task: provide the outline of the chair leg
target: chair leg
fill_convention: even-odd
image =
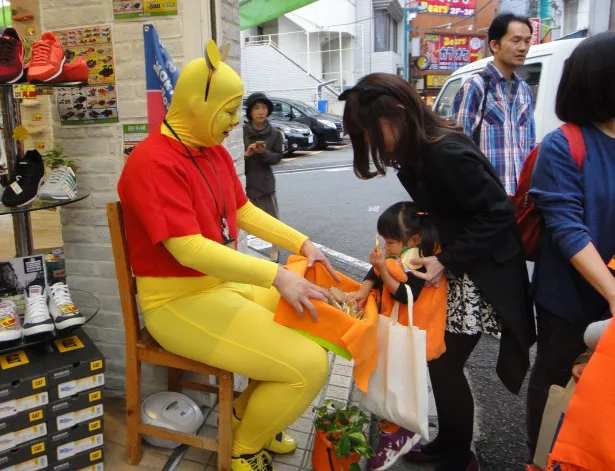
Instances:
[[[233,392],[234,384],[233,373],[225,372],[219,376],[219,401],[218,405],[219,409],[218,452],[218,471],[231,471],[232,435]]]
[[[135,358],[127,357],[126,366],[126,407],[128,435],[127,440],[128,441],[127,448],[128,448],[127,459],[128,463],[132,465],[139,465],[143,454],[141,437],[139,433],[139,427],[141,411],[141,363]]]
[[[180,393],[180,387],[179,383],[181,376],[181,370],[176,368],[168,367],[168,390],[172,392],[176,392]]]

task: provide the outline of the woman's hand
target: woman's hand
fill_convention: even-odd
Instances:
[[[255,152],[260,154],[265,152],[266,151],[266,147],[264,143],[255,143]]]
[[[301,248],[300,254],[307,258],[308,262],[308,267],[312,267],[315,262],[319,262],[323,264],[327,270],[333,277],[336,281],[340,281],[339,276],[325,255],[308,239],[304,243]]]
[[[304,278],[282,267],[279,267],[275,278],[273,284],[283,298],[290,303],[300,316],[304,315],[304,309],[307,309],[314,322],[318,322],[318,316],[315,308],[310,299],[313,299],[325,302],[329,301],[331,297],[330,293],[326,290],[315,285]]]
[[[439,287],[442,277],[444,276],[445,268],[435,256],[431,256],[423,258],[413,259],[409,262],[414,265],[421,265],[425,267],[426,271],[425,273],[414,270],[411,271],[411,274],[418,278],[425,280],[425,287]]]
[[[374,248],[370,254],[370,258],[369,260],[371,265],[381,273],[383,273],[386,269],[386,258],[384,252],[378,248]]]
[[[255,143],[251,144],[247,147],[247,148],[244,155],[247,157],[251,157],[256,151],[257,147]]]

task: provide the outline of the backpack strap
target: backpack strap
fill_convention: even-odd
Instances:
[[[582,168],[586,153],[586,149],[582,132],[580,127],[571,123],[566,123],[560,127],[568,142],[572,158],[576,163],[581,170]]]
[[[480,118],[479,122],[473,133],[472,138],[475,144],[480,147],[481,134],[482,126],[486,109],[488,96],[487,95],[491,87],[490,77],[488,73],[484,69],[476,74],[483,78],[484,86],[484,93],[483,100],[481,105]]]

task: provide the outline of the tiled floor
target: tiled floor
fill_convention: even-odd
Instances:
[[[333,399],[347,402],[351,400],[353,393],[352,368],[351,363],[344,359],[330,355],[330,368],[328,380],[323,389],[314,401],[312,405],[294,424],[289,427],[288,432],[298,441],[298,448],[294,454],[274,457],[276,471],[295,471],[311,469],[311,452],[314,433],[311,407],[320,405],[327,399]],[[128,465],[125,460],[126,452],[126,433],[124,400],[119,398],[110,398],[105,401],[105,465],[107,470],[118,471],[137,469],[143,469],[162,470],[172,451],[145,445],[143,459],[138,467]],[[185,457],[175,469],[179,471],[214,471],[216,467],[216,454],[194,448],[190,448]],[[217,422],[217,412],[210,413],[201,434],[211,436],[215,434],[215,426]]]

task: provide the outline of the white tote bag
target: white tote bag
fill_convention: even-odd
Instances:
[[[428,439],[428,378],[426,354],[426,331],[421,330],[413,325],[413,296],[411,290],[406,286],[408,301],[409,325],[405,326],[398,323],[399,303],[395,303],[390,317],[380,315],[378,329],[378,361],[376,369],[370,379],[367,393],[362,396],[361,405],[372,413]]]

